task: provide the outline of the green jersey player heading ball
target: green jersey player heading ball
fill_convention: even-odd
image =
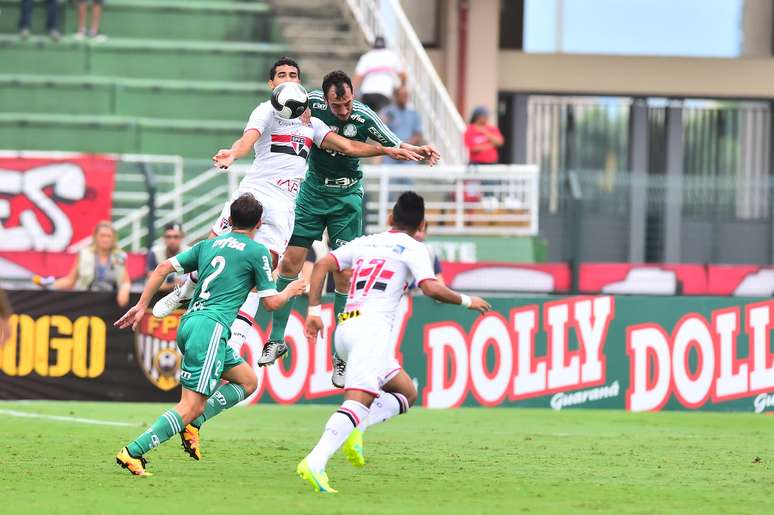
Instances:
[[[303,293],[306,284],[301,280],[293,282],[281,293],[277,293],[272,275],[271,256],[266,246],[252,240],[260,224],[263,207],[251,194],[243,194],[231,203],[229,221],[232,226],[231,232],[198,243],[188,250],[159,264],[151,275],[137,304],[115,323],[116,327],[136,329],[146,312],[149,302],[169,273],[199,271],[199,280],[187,312],[182,318],[177,334],[177,345],[183,356],[180,375],[182,387],[180,402],[172,409],[166,411],[143,433],[121,450],[116,457],[117,463],[135,475],[147,475],[143,455],[175,435],[180,434],[184,450],[197,461],[201,458],[198,435],[201,425],[225,409],[232,407],[255,391],[257,379],[253,369],[227,345],[231,326],[250,289],[256,288],[262,295],[263,308],[271,311],[283,306],[289,299]],[[220,386],[221,378],[229,382]]]
[[[327,229],[332,251],[362,235],[363,205],[362,173],[359,159],[315,147],[311,152],[306,177],[302,184],[297,198],[293,233],[279,267],[278,287],[280,291],[298,277],[312,241],[322,240],[323,231]],[[321,91],[314,91],[309,94],[309,106],[313,116],[320,119],[345,138],[363,142],[370,138],[385,147],[398,147],[415,152],[432,165],[441,157],[431,145],[417,146],[402,142],[369,107],[355,99],[351,80],[343,71],[333,71],[324,78]],[[275,312],[272,319],[272,330],[259,361],[261,365],[269,364],[287,352],[284,335],[292,303],[288,303],[284,308]],[[349,272],[334,272],[335,294],[334,309],[336,316],[343,310],[349,287]],[[334,385],[341,387],[343,363],[336,361],[334,369]]]

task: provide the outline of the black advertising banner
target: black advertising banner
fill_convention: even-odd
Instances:
[[[174,401],[179,399],[178,374],[179,355],[175,346],[176,327],[168,327],[179,318],[169,317],[162,321],[149,316],[143,321],[143,328],[151,332],[120,331],[111,325],[126,311],[115,304],[115,294],[90,292],[10,291],[8,295],[15,311],[11,319],[12,333],[0,350],[0,399],[43,399],[131,401]],[[136,294],[130,303],[137,300]]]

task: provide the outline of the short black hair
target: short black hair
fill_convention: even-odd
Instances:
[[[269,80],[274,80],[276,73],[276,69],[281,66],[286,65],[292,66],[296,68],[300,81],[301,77],[301,71],[299,66],[297,62],[293,59],[287,56],[283,56],[276,61],[272,66],[270,70]]]
[[[249,230],[255,227],[261,219],[263,212],[263,205],[252,195],[246,192],[232,202],[230,208],[230,214],[232,226],[235,229]]]
[[[163,227],[164,232],[172,230],[175,231],[183,232],[182,225],[179,223],[175,222],[171,222],[166,224],[165,223],[164,228]]]
[[[323,78],[322,89],[324,97],[327,98],[328,91],[331,87],[335,88],[335,94],[336,98],[340,98],[344,97],[346,93],[345,86],[349,86],[349,90],[354,91],[350,77],[344,72],[340,70],[336,70],[329,73]]]
[[[406,191],[399,196],[393,208],[392,212],[394,225],[404,230],[411,231],[416,231],[425,219],[425,209],[423,197],[412,191]]]

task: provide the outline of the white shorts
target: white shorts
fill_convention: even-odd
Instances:
[[[401,367],[394,355],[392,332],[392,328],[381,319],[377,320],[362,315],[342,322],[337,325],[334,342],[338,356],[346,362],[345,383],[345,390],[360,390],[378,396],[382,387],[400,372]]]
[[[274,185],[267,183],[265,187],[259,188],[254,187],[244,188],[240,187],[235,191],[230,200],[225,203],[219,218],[212,226],[211,231],[218,236],[232,230],[229,221],[231,203],[243,194],[248,193],[253,195],[263,206],[262,224],[254,236],[255,241],[264,245],[279,257],[283,255],[287,247],[288,242],[292,234],[295,217],[295,202]]]

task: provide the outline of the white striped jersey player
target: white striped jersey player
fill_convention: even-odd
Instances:
[[[263,224],[256,233],[255,240],[265,245],[278,256],[283,254],[293,230],[295,201],[301,181],[306,171],[306,161],[313,144],[320,145],[330,131],[326,124],[313,116],[307,124],[300,119],[281,119],[268,100],[257,106],[251,114],[243,132],[257,131],[261,134],[254,146],[255,158],[249,170],[230,200],[226,202],[219,218],[212,228],[212,232],[219,235],[231,229],[228,220],[231,203],[242,194],[250,193],[263,204]]]
[[[397,231],[388,231],[358,238],[331,252],[340,270],[351,268],[353,272],[345,311],[356,315],[345,318],[336,328],[335,341],[337,355],[347,362],[345,378],[345,389],[363,390],[378,396],[382,386],[400,371],[400,365],[394,357],[391,334],[400,301],[409,284],[416,280],[417,285],[426,280],[435,279],[435,274],[427,247],[406,233]]]

